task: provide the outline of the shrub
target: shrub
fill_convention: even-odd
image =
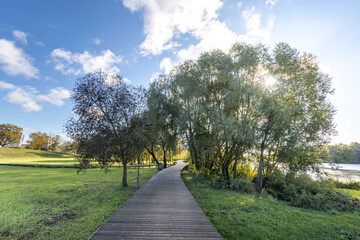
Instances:
[[[256,189],[254,184],[246,180],[241,178],[236,178],[238,179],[232,179],[230,182],[229,188],[232,190],[245,193],[251,193],[251,194],[256,192]]]
[[[226,189],[244,193],[251,193],[251,194],[256,192],[255,186],[253,183],[241,178],[234,179],[228,180],[223,179],[225,178],[219,177],[214,179],[213,179],[211,183],[212,187],[218,189]]]
[[[239,178],[245,179],[249,181],[251,181],[255,178],[257,173],[256,170],[254,172],[252,165],[249,163],[239,163],[237,167],[236,173]]]
[[[334,185],[336,188],[351,189],[356,190],[360,190],[360,182],[348,182],[344,183],[339,181],[332,181]]]
[[[277,198],[289,202],[293,206],[307,208],[324,211],[330,210],[351,211],[360,209],[360,201],[347,196],[335,191],[328,183],[314,181],[306,175],[296,176],[290,174],[286,175],[279,173],[274,174],[274,181],[272,182],[267,179],[265,187],[268,193]]]

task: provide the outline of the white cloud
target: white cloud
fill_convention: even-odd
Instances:
[[[16,47],[14,42],[4,39],[0,39],[0,68],[9,75],[22,75],[27,78],[37,78],[38,69],[31,64],[32,59],[24,53],[22,49]]]
[[[268,43],[270,40],[271,33],[273,26],[275,17],[273,16],[269,17],[267,21],[266,27],[262,27],[261,20],[261,14],[256,12],[255,6],[249,10],[244,10],[242,14],[242,19],[244,20],[246,28],[246,33],[243,37],[245,41],[254,43],[255,42],[263,42]]]
[[[218,11],[222,8],[223,4],[220,0],[200,0],[196,1],[190,0],[169,1],[161,0],[155,0],[151,1],[143,0],[124,0],[123,5],[133,11],[139,11],[143,10],[144,18],[144,27],[145,39],[140,46],[143,55],[158,55],[162,53],[166,50],[181,46],[182,45],[178,42],[182,35],[189,34],[196,42],[174,52],[174,59],[164,58],[160,64],[160,69],[167,71],[175,64],[185,60],[197,58],[203,52],[215,49],[226,51],[236,42],[270,42],[271,31],[273,26],[274,17],[270,16],[265,24],[262,20],[261,14],[257,13],[254,7],[250,9],[246,9],[242,12],[242,16],[246,29],[245,34],[238,34],[228,28],[226,23],[220,20]],[[241,2],[238,2],[238,7],[242,6]]]
[[[0,81],[0,89],[9,90],[9,92],[3,99],[13,104],[20,105],[24,112],[37,112],[42,109],[41,102],[47,102],[54,105],[59,106],[64,105],[64,100],[70,98],[71,92],[61,87],[53,88],[55,89],[50,89],[49,93],[45,95],[40,94],[36,89],[28,86],[24,87],[17,87],[12,84]]]
[[[166,74],[170,73],[171,69],[172,71],[173,65],[170,58],[164,58],[161,62],[160,64],[160,68],[162,71],[163,69]]]
[[[275,7],[275,4],[280,0],[266,0],[265,4],[266,2],[266,5],[270,5],[271,9],[274,5]]]
[[[43,42],[39,41],[35,41],[34,43],[39,46],[44,47],[45,45]]]
[[[108,73],[119,73],[120,71],[116,64],[120,64],[122,62],[122,58],[119,56],[117,56],[112,52],[110,50],[102,51],[100,55],[94,55],[86,51],[82,53],[73,53],[69,51],[62,49],[54,49],[51,53],[52,60],[55,64],[55,69],[65,74],[72,74],[76,75],[89,73],[100,69]]]
[[[96,37],[93,41],[94,44],[99,45],[103,42],[101,39],[97,38]]]
[[[27,34],[23,32],[18,30],[14,30],[12,33],[15,39],[26,45],[27,45]]]
[[[152,54],[155,55],[161,54],[165,50],[181,45],[173,40],[175,35],[191,32],[201,29],[210,21],[217,18],[216,11],[222,7],[222,2],[218,0],[196,0],[198,1],[188,0],[169,1],[161,0],[150,1],[144,0],[124,0],[123,5],[133,11],[138,11],[144,9],[144,19],[145,23],[144,28],[144,32],[146,36],[144,41],[140,46],[144,55]]]
[[[64,99],[66,99],[70,98],[71,92],[68,90],[61,87],[56,87],[58,88],[51,89],[49,93],[46,95],[39,95],[37,98],[42,101],[48,102],[52,104],[57,106],[61,106],[64,105]]]
[[[237,3],[237,5],[240,9],[242,7],[243,1],[242,3],[241,1]]]
[[[16,87],[12,84],[0,81],[0,89],[5,89],[3,90],[9,89],[13,89]]]

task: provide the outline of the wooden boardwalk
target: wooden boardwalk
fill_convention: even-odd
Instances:
[[[94,234],[90,239],[92,240],[101,239],[223,239],[204,214],[182,181],[180,174],[181,170],[187,165],[183,162],[178,160],[178,164],[162,171],[153,177],[115,212]]]

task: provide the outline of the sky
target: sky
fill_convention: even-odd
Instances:
[[[358,71],[360,60],[360,1],[317,0],[244,0],[240,1],[222,0],[101,0],[56,1],[34,0],[0,0],[0,123],[10,123],[22,127],[27,139],[31,132],[40,131],[50,134],[60,134],[63,140],[67,140],[63,126],[72,113],[71,92],[77,79],[92,71],[99,69],[122,76],[125,80],[134,85],[148,87],[150,82],[160,74],[169,72],[174,66],[186,60],[197,58],[202,52],[217,49],[228,51],[234,42],[263,43],[272,48],[279,42],[285,42],[303,52],[311,53],[316,56],[322,71],[330,75],[335,94],[329,97],[337,112],[334,121],[337,126],[338,135],[333,137],[332,143],[341,143],[360,142],[360,81]]]

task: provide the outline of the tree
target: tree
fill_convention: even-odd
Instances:
[[[61,135],[49,135],[49,150],[53,151],[57,151],[59,149],[61,141],[60,136]]]
[[[137,154],[138,130],[139,117],[144,109],[146,103],[143,89],[130,86],[118,75],[109,75],[101,71],[97,71],[78,79],[71,98],[75,104],[73,111],[76,115],[69,120],[65,126],[68,136],[79,143],[78,149],[80,164],[83,169],[89,166],[92,161],[96,161],[102,165],[110,165],[116,162],[122,163],[123,167],[123,174],[122,185],[127,187],[127,164],[135,159]]]
[[[176,151],[177,143],[177,129],[174,123],[174,117],[176,109],[170,103],[167,98],[167,89],[165,78],[164,81],[159,82],[155,81],[150,85],[149,92],[148,90],[149,95],[147,103],[148,111],[144,114],[148,120],[149,119],[151,123],[151,127],[145,130],[145,149],[152,155],[154,160],[158,162],[156,156],[155,151],[161,152],[163,157],[164,168],[168,167],[167,166],[167,155],[169,155],[171,151]]]
[[[15,125],[9,124],[0,124],[0,146],[3,147],[6,145],[8,145],[14,143],[19,143],[19,141],[20,141],[23,129]]]
[[[59,147],[61,152],[71,153],[73,154],[77,153],[78,145],[79,144],[75,141],[66,141],[62,143],[61,143]]]
[[[218,50],[203,53],[198,59],[184,62],[178,66],[169,74],[162,76],[153,84],[157,89],[162,88],[161,94],[150,95],[150,100],[154,102],[164,102],[163,107],[155,104],[154,112],[165,112],[164,116],[174,123],[179,137],[186,140],[192,162],[197,170],[204,168],[220,171],[225,180],[229,180],[231,169],[235,178],[238,161],[245,161],[246,156],[257,154],[258,177],[256,182],[260,190],[263,186],[263,174],[272,174],[279,165],[286,168],[288,173],[294,173],[311,169],[316,169],[316,165],[320,160],[320,150],[322,145],[326,144],[334,131],[333,116],[335,112],[327,97],[333,92],[331,88],[331,78],[320,71],[316,58],[309,54],[300,54],[297,50],[284,43],[279,43],[272,52],[262,45],[235,44],[228,54]],[[266,82],[271,78],[277,82],[270,87]]]
[[[260,189],[263,185],[262,174],[263,168],[262,163],[264,156],[263,154],[266,148],[268,156],[273,155],[272,161],[278,163],[287,168],[288,173],[294,174],[299,171],[305,172],[310,169],[317,170],[317,165],[321,160],[320,158],[321,146],[328,143],[329,139],[334,133],[334,129],[333,118],[335,111],[333,107],[326,97],[334,92],[331,88],[331,78],[327,75],[322,73],[319,68],[315,57],[309,54],[302,54],[301,56],[297,50],[284,43],[278,43],[275,48],[272,55],[273,60],[268,67],[270,73],[277,81],[272,91],[271,103],[266,105],[262,109],[265,119],[264,124],[260,125],[259,131],[261,142],[260,159],[259,163],[257,184]]]
[[[34,149],[47,149],[48,147],[49,141],[49,137],[46,133],[40,132],[34,132],[29,135],[30,139],[29,141],[28,139],[29,146],[27,147]]]

